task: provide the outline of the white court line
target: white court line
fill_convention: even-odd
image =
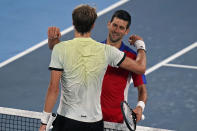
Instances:
[[[173,67],[184,68],[193,69],[197,69],[197,66],[184,65],[176,64],[165,64],[162,66]]]
[[[0,68],[20,58],[26,55],[39,48],[47,44],[48,42],[47,38],[46,40],[43,41],[27,49],[22,52],[21,52],[10,58],[0,63]],[[129,1],[130,0],[121,0],[104,9],[97,13],[99,17],[104,14],[118,7],[119,6],[120,6]],[[70,32],[74,29],[73,26],[70,26],[70,27],[62,31],[61,34],[64,35]]]
[[[182,55],[188,52],[194,48],[197,47],[197,42],[194,43],[183,49],[179,51],[173,55],[167,58],[155,65],[148,69],[145,74],[147,75],[155,70],[156,70],[162,66],[177,58]]]
[[[165,65],[171,61],[175,59],[188,52],[194,48],[197,47],[197,42],[194,43],[181,50],[167,58],[157,64],[153,66],[148,69],[147,70],[145,74],[146,75],[147,75],[152,72]],[[133,83],[133,81],[131,78],[130,83]]]
[[[48,40],[47,39],[34,46],[32,46],[32,47],[27,49],[20,53],[19,53],[16,55],[0,63],[0,68],[18,59],[24,56],[37,49],[45,45],[46,43],[47,45]]]

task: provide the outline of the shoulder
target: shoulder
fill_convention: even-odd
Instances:
[[[73,40],[68,40],[66,41],[62,41],[54,46],[54,47],[59,48],[65,47],[66,46],[72,43]]]
[[[68,41],[63,41],[59,43],[54,46],[53,51],[54,52],[60,52],[64,50],[66,46],[67,44],[68,46]]]
[[[137,55],[137,52],[130,47],[126,45],[123,43],[123,47],[122,51],[135,55]]]
[[[116,57],[123,57],[123,56],[125,53],[117,48],[113,46],[109,45],[105,45],[107,44],[103,45],[105,48],[105,52],[107,56],[110,56],[110,58],[115,58],[116,60]]]
[[[107,51],[113,50],[115,51],[119,51],[116,47],[106,44],[102,44],[103,48],[104,46]]]
[[[104,44],[101,42],[100,42],[93,40],[93,45],[94,43],[95,48],[100,48],[105,49],[106,48],[106,44]]]

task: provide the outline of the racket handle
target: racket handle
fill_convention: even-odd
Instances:
[[[52,114],[50,117],[46,127],[46,131],[50,131],[51,128],[52,130],[52,124],[56,117],[56,115],[57,114],[53,113]]]
[[[146,119],[145,118],[145,115],[143,113],[141,119],[142,120]]]

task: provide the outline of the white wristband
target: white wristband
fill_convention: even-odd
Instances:
[[[145,107],[145,103],[142,101],[138,101],[137,106],[140,106],[142,108],[142,112],[143,112]]]
[[[46,124],[48,123],[50,116],[52,113],[50,113],[43,111],[43,113],[41,119],[41,123]]]
[[[146,51],[145,45],[144,41],[140,40],[137,40],[134,44],[134,46],[138,49],[136,50],[142,49]]]

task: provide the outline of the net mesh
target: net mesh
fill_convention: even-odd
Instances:
[[[38,131],[38,130],[40,126],[40,122],[41,114],[40,112],[35,112],[24,110],[20,110],[16,109],[6,108],[0,107],[0,131]],[[105,129],[103,130],[108,131],[124,131],[127,129],[122,124],[118,124],[107,122],[105,122],[104,125]]]
[[[9,108],[0,107],[0,131],[38,131],[38,130],[40,126],[40,120],[42,113],[40,112],[36,112],[24,110],[21,110]],[[104,122],[104,130],[107,131],[128,131],[128,130],[126,126],[127,125],[115,123],[109,122]],[[145,127],[137,126],[137,131],[169,131],[169,130],[154,128]]]
[[[39,119],[31,118],[24,117],[12,115],[0,114],[0,130],[3,131],[38,131],[40,123],[40,120]]]
[[[0,131],[38,131],[38,130],[40,126],[40,119],[41,113],[37,112],[28,111],[22,110],[13,109],[9,108],[4,108],[0,107]]]

